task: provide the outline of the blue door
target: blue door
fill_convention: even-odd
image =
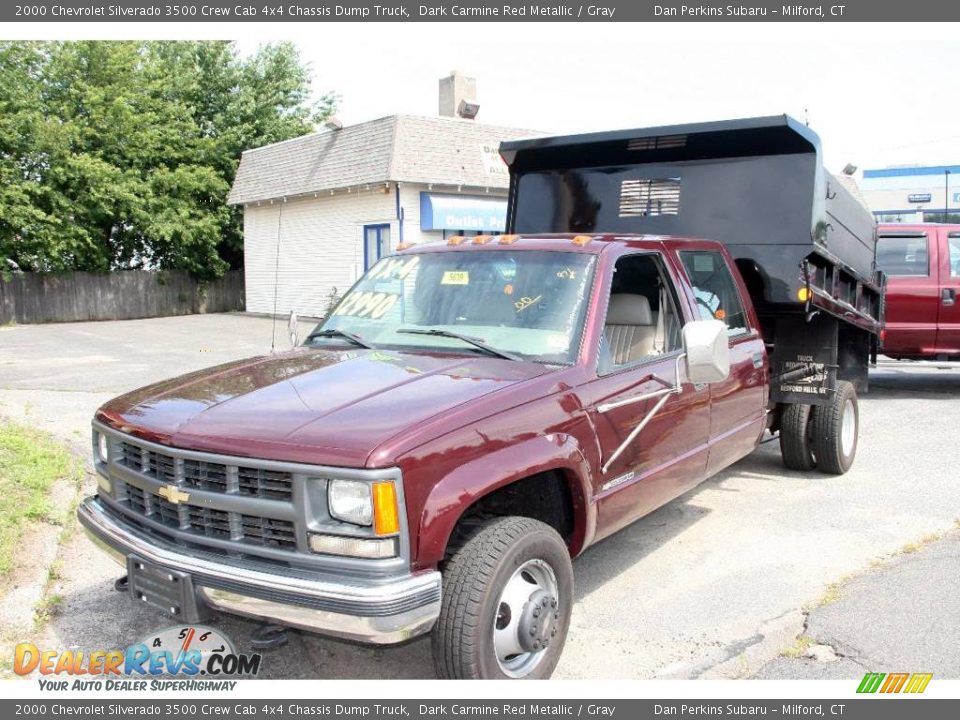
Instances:
[[[381,257],[389,252],[390,228],[390,224],[375,224],[373,225],[364,225],[363,229],[364,245],[364,270],[366,271],[376,263]]]

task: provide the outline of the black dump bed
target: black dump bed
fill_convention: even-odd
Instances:
[[[727,245],[745,278],[761,314],[802,309],[797,292],[806,285],[815,289],[813,304],[849,322],[852,309],[865,330],[877,331],[880,313],[880,278],[875,267],[876,233],[873,215],[822,167],[820,140],[810,129],[786,115],[748,119],[505,142],[500,150],[512,173],[507,232],[613,232],[657,234],[715,239]]]

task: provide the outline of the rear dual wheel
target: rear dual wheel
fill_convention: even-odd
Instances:
[[[828,405],[816,406],[796,404],[787,405],[781,413],[780,444],[784,464],[790,469],[804,471],[811,470],[815,467],[826,473],[842,475],[852,466],[856,454],[859,431],[859,410],[855,387],[849,381],[838,381],[834,395]]]
[[[845,381],[839,381],[831,404],[815,407],[812,416],[811,434],[813,441],[813,451],[816,458],[817,466],[821,471],[838,475],[847,472],[852,465],[856,454],[859,431],[859,410],[856,392],[852,383]]]

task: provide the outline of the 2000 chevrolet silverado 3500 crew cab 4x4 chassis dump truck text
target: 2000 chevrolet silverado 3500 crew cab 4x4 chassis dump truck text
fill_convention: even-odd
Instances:
[[[808,404],[788,461],[843,472],[856,448],[856,397],[850,382],[862,382],[880,303],[876,285],[839,260],[842,241],[810,235],[822,227],[854,227],[858,218],[830,218],[815,135],[781,119],[509,144],[504,150],[512,171],[509,218],[518,232],[406,249],[375,264],[299,349],[213,368],[129,393],[104,405],[95,415],[93,445],[100,487],[78,510],[88,534],[126,567],[130,594],[188,622],[198,621],[212,608],[364,642],[393,644],[431,631],[437,673],[445,677],[548,677],[560,658],[573,602],[571,557],[751,452],[769,427],[787,429],[793,392]],[[715,213],[722,242],[666,236],[685,232],[682,218],[697,221],[702,181],[735,203]],[[745,283],[725,242],[739,225],[742,248],[732,247],[739,261],[753,257]],[[794,232],[754,229],[754,214],[780,217]],[[764,178],[754,183],[735,166],[759,159]],[[626,233],[625,218],[657,235],[603,233],[603,223]],[[781,242],[754,256],[744,254],[760,237]],[[783,375],[771,389],[767,343]],[[763,299],[766,314],[756,312],[750,293]],[[855,277],[855,298],[843,282]],[[694,234],[712,234],[694,221]]]

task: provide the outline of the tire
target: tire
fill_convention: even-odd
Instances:
[[[779,434],[781,454],[785,466],[791,470],[810,471],[816,466],[812,443],[810,418],[812,406],[805,404],[787,404],[781,413]]]
[[[859,430],[859,410],[856,392],[853,384],[847,381],[838,381],[834,396],[829,405],[817,406],[813,409],[811,429],[814,453],[819,469],[828,473],[839,475],[848,471],[852,465],[856,454]]]
[[[561,655],[568,628],[573,598],[572,564],[566,545],[556,531],[544,523],[526,517],[504,517],[485,523],[471,538],[461,545],[447,562],[443,572],[443,594],[440,614],[432,633],[432,648],[437,677],[465,679],[549,678]],[[498,647],[510,648],[508,640],[526,647],[521,652],[499,658]],[[529,646],[538,642],[546,643],[539,650]]]

